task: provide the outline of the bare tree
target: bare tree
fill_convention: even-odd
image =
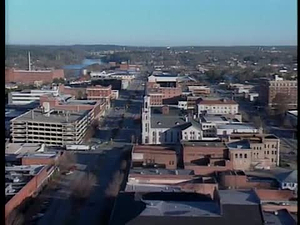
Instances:
[[[122,160],[121,162],[121,166],[120,167],[123,172],[126,168],[127,166],[127,161],[126,160]]]
[[[7,218],[5,222],[6,225],[23,225],[25,221],[24,220],[24,216],[20,211],[15,209],[15,210],[12,211]]]
[[[68,170],[75,165],[76,161],[76,157],[75,154],[67,151],[65,151],[62,156],[60,156],[59,160],[58,158],[57,165],[58,167],[61,172],[64,172]]]
[[[91,173],[86,173],[88,174],[84,174],[84,176],[80,179],[75,179],[71,184],[72,197],[76,199],[84,199],[88,197],[89,196],[94,185],[96,184],[97,180],[95,175]]]
[[[124,173],[119,171],[117,171],[115,172],[112,179],[107,188],[105,191],[106,196],[109,197],[115,197],[117,196],[120,189],[120,186],[122,182],[124,177]]]
[[[248,115],[249,114],[243,111],[241,112],[242,116],[242,120],[246,122],[249,122],[250,120],[250,116]]]
[[[255,128],[260,129],[258,128],[262,128],[263,124],[263,123],[260,117],[259,116],[255,116],[253,119],[253,121]]]

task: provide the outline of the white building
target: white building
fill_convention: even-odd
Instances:
[[[178,78],[178,76],[176,75],[150,75],[148,78],[148,82],[177,82]]]
[[[219,100],[203,100],[198,103],[198,116],[200,117],[201,114],[233,114],[231,115],[237,114],[239,110],[238,108],[238,104],[234,101],[232,100],[223,99]]]
[[[187,100],[181,100],[183,101],[178,101],[178,108],[185,110],[187,110],[188,106],[187,108]]]
[[[216,126],[217,136],[229,135],[235,133],[252,133],[256,134],[261,133],[261,130],[256,128],[251,125],[243,123],[232,124],[230,123],[231,124],[218,125]]]
[[[24,105],[29,104],[35,102],[39,102],[42,95],[51,94],[54,96],[58,96],[59,94],[58,88],[54,87],[56,88],[49,90],[45,89],[39,90],[30,90],[18,92],[10,92],[8,96],[8,102],[9,104],[18,105]]]

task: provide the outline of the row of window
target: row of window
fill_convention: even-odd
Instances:
[[[239,158],[243,158],[243,154],[241,152],[239,155]],[[236,152],[235,157],[236,158],[238,158],[238,154]],[[247,154],[244,154],[244,158],[247,158]]]

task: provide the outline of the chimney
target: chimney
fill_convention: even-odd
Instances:
[[[185,115],[185,122],[189,122],[189,118],[188,115]]]
[[[30,52],[28,52],[28,70],[31,71],[31,65]]]
[[[168,115],[169,113],[169,106],[166,106],[166,105],[162,107],[162,114],[164,115]]]
[[[34,119],[34,108],[31,112],[31,118]]]

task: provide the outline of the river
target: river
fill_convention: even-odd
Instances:
[[[84,59],[81,64],[77,64],[69,65],[64,66],[63,69],[66,70],[71,71],[72,74],[71,77],[79,77],[81,73],[82,70],[86,67],[93,64],[102,64],[104,63],[100,60],[102,59]]]

